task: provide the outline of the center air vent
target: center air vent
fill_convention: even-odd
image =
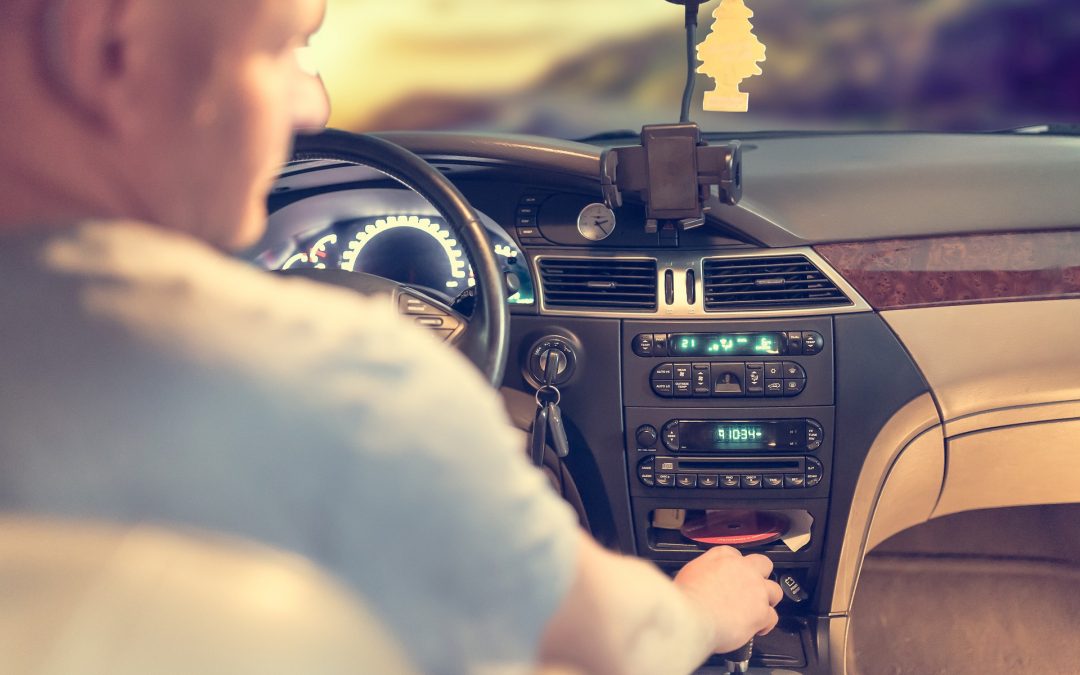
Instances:
[[[657,262],[652,260],[542,258],[538,262],[542,286],[544,305],[548,308],[633,310],[655,311],[657,307]]]
[[[748,257],[720,259],[705,259],[703,269],[705,311],[729,311],[852,305],[850,299],[804,255],[786,255],[782,256]]]

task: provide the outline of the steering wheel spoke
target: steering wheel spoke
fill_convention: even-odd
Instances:
[[[399,313],[430,330],[460,351],[482,371],[492,385],[500,386],[507,361],[509,336],[509,316],[503,272],[489,235],[475,211],[453,183],[443,174],[419,157],[403,148],[380,138],[328,129],[318,134],[297,136],[292,160],[307,161],[329,160],[368,166],[381,172],[422,196],[443,216],[471,262],[475,277],[475,303],[469,318],[421,290],[385,278],[345,270],[317,269],[292,269],[282,272],[349,288],[366,295],[387,294]]]

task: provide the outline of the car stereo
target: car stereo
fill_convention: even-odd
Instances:
[[[671,420],[663,426],[662,437],[664,445],[669,451],[679,453],[772,452],[796,452],[817,450],[822,445],[824,434],[822,426],[814,419],[797,419],[713,420]]]

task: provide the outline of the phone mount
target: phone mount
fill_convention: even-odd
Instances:
[[[646,232],[656,232],[661,226],[687,230],[703,224],[707,201],[712,197],[725,204],[734,205],[741,199],[741,148],[737,141],[719,145],[710,145],[703,138],[700,128],[689,120],[690,103],[694,92],[696,59],[695,40],[700,0],[666,0],[671,3],[684,5],[687,36],[687,78],[679,124],[647,125],[641,130],[641,145],[606,149],[601,156],[601,184],[605,202],[610,209],[622,206],[624,194],[632,194],[645,202],[647,214]]]
[[[646,203],[647,231],[656,231],[660,223],[675,223],[681,229],[691,229],[704,223],[705,203],[712,197],[727,205],[737,205],[742,193],[741,176],[742,152],[738,141],[713,146],[704,141],[699,127],[693,123],[646,125],[641,131],[641,145],[606,149],[601,156],[601,185],[605,202],[611,208],[622,206],[624,194],[630,193]]]

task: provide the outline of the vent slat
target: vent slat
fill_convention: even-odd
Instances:
[[[850,299],[804,255],[705,260],[703,267],[703,291],[705,310],[710,311],[761,309],[776,309],[786,307],[838,306],[851,304]]]
[[[640,261],[589,259],[540,259],[539,267],[545,305],[552,308],[597,309],[618,309],[655,311],[657,307],[657,265],[654,260]]]

